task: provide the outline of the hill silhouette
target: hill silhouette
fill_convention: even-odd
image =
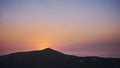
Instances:
[[[55,50],[49,48],[45,48],[47,49],[37,51],[23,52],[13,53],[8,55],[0,56],[0,68],[120,68],[120,58],[109,58],[93,57],[81,57],[70,55],[65,54]]]

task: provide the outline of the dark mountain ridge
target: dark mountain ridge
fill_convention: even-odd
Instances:
[[[110,58],[94,57],[81,57],[70,55],[65,54],[49,48],[45,48],[47,49],[37,51],[23,52],[13,53],[8,55],[0,56],[0,68],[120,68],[120,58]]]

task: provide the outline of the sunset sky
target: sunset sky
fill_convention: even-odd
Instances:
[[[70,54],[80,56],[92,56],[113,57],[119,57],[120,59],[120,1],[118,0],[0,0],[0,55],[1,55],[22,51],[40,50],[49,47],[67,54]]]

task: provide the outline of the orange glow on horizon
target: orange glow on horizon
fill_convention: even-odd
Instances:
[[[18,1],[14,0],[10,1],[6,1],[0,0],[0,53],[7,53],[19,51],[32,50],[39,50],[47,48],[59,49],[63,49],[64,51],[69,50],[73,52],[75,50],[76,52],[80,52],[85,50],[86,49],[91,49],[87,51],[91,51],[95,49],[95,51],[99,50],[102,51],[105,49],[104,51],[108,50],[109,53],[109,49],[114,52],[119,51],[120,49],[117,49],[120,47],[118,43],[117,42],[119,41],[120,37],[120,26],[119,22],[120,22],[118,9],[116,4],[114,4],[118,2],[111,1],[109,2],[103,0],[97,1],[88,1],[80,0],[82,1],[76,0],[58,0],[44,0],[40,1],[34,0],[26,0]],[[100,44],[96,45],[93,47],[91,47],[93,43],[103,43],[104,41],[104,45]],[[100,47],[102,48],[100,50],[99,46]],[[115,7],[117,8],[112,8]],[[113,54],[112,52],[111,55]]]

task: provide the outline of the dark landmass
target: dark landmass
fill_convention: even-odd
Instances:
[[[70,55],[64,54],[55,50],[49,48],[42,50],[38,51],[24,52],[15,53],[7,55],[1,56],[0,57],[0,68],[120,68],[120,58],[110,58],[94,57],[81,57]]]

